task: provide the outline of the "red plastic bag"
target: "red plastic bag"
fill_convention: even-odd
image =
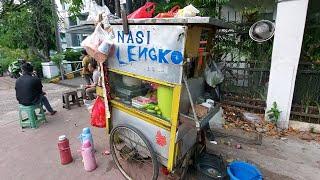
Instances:
[[[155,3],[151,2],[146,2],[146,4],[135,11],[126,17],[128,17],[128,19],[132,19],[147,18],[152,18],[155,11],[156,5]]]
[[[106,123],[105,106],[104,101],[101,97],[97,97],[95,101],[92,109],[91,118],[91,125],[97,127],[101,128],[105,128],[106,127]]]
[[[176,14],[180,8],[180,7],[181,6],[177,5],[175,6],[169,11],[165,13],[160,13],[154,18],[173,18]]]

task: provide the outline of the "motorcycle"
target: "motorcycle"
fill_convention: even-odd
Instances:
[[[1,78],[4,74],[4,71],[1,65],[0,66],[0,76]]]
[[[22,65],[25,61],[20,59],[18,60],[13,62],[9,65],[8,70],[9,74],[11,78],[20,78],[18,77],[22,76],[22,71],[21,67]]]

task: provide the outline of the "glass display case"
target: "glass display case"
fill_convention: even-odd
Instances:
[[[111,92],[111,96],[113,100],[126,106],[148,114],[167,122],[171,122],[172,100],[173,92],[173,88],[171,87],[159,84],[153,82],[115,73],[113,72],[109,73]]]

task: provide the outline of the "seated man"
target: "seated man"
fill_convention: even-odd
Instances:
[[[86,50],[83,50],[82,53],[82,57],[81,57],[83,69],[82,72],[83,77],[85,80],[87,85],[90,85],[93,80],[92,79],[92,72],[90,72],[90,69],[89,71],[88,66],[90,62],[93,59],[87,54]]]
[[[92,80],[93,78],[93,83],[89,85],[86,85],[86,93],[90,100],[92,100],[96,97],[94,97],[94,93],[96,92],[96,86],[98,86],[99,79],[100,75],[100,71],[99,73],[97,62],[94,60],[93,60],[89,63],[88,67],[89,71],[93,73]]]
[[[45,106],[45,108],[49,111],[51,115],[54,115],[57,111],[53,110],[48,100],[45,96],[45,94],[42,90],[42,84],[40,79],[36,77],[32,76],[33,70],[33,66],[29,63],[24,63],[22,66],[23,75],[19,78],[16,81],[15,87],[16,93],[16,97],[20,105],[21,104],[26,106],[35,105],[41,103]]]

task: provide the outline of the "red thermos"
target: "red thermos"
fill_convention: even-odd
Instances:
[[[64,165],[69,163],[73,161],[73,159],[71,155],[71,149],[70,151],[69,141],[66,137],[65,135],[61,135],[60,137],[59,135],[58,149],[59,147],[60,154],[61,164],[63,164]]]

